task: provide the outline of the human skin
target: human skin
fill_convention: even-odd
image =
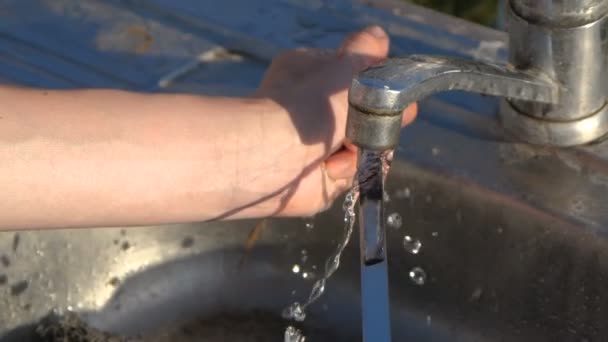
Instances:
[[[356,149],[345,141],[347,109],[347,90],[354,75],[388,56],[389,41],[387,35],[379,27],[371,27],[348,37],[337,51],[302,49],[285,52],[274,60],[255,94],[246,98],[210,97],[180,94],[149,94],[103,89],[71,90],[50,90],[0,86],[0,212],[0,230],[106,226],[130,226],[226,219],[254,218],[276,216],[309,216],[325,209],[349,186],[356,169]],[[404,112],[404,125],[412,121],[416,114],[416,107],[412,106]]]

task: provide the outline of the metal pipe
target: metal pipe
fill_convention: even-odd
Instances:
[[[597,20],[605,15],[608,11],[608,2],[604,0],[511,0],[510,2],[513,9],[524,19],[532,23],[545,26],[562,27],[566,26],[570,27],[583,25]]]
[[[534,0],[535,2],[522,1],[528,5],[522,16],[521,9],[517,10],[518,1],[513,1],[508,11],[508,30],[510,37],[510,62],[517,69],[530,69],[542,72],[560,83],[559,104],[548,105],[532,102],[512,101],[513,106],[520,112],[543,120],[570,121],[586,117],[600,110],[606,103],[608,96],[608,41],[605,36],[606,21],[605,8],[608,1],[578,1],[586,6],[577,12],[571,7],[576,1],[542,1]],[[536,14],[540,15],[539,5],[535,3],[551,2],[551,6],[545,7],[544,16],[551,16],[552,21],[550,26],[526,19]],[[576,13],[586,20],[575,26],[566,26],[566,22],[559,13],[564,13],[571,17]],[[586,21],[599,13],[603,15],[594,21]],[[598,11],[588,12],[600,7],[603,12]]]
[[[386,229],[384,219],[384,205],[383,201],[384,193],[384,175],[382,161],[379,153],[367,151],[364,149],[359,150],[358,166],[359,174],[361,178],[357,180],[359,188],[359,217],[360,245],[362,261],[365,265],[371,265],[385,260],[385,242]]]

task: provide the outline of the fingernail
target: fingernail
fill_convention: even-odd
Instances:
[[[380,27],[375,25],[373,26],[367,27],[364,31],[379,39],[383,39],[387,37],[386,32]]]

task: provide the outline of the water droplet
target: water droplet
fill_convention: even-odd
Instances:
[[[432,155],[435,156],[439,155],[440,153],[440,149],[437,147],[433,147],[431,151],[432,151]]]
[[[437,237],[439,234],[439,232],[435,231],[430,234],[434,237]]]
[[[403,199],[408,198],[411,196],[411,192],[409,188],[407,187],[403,189],[399,189],[395,192],[395,196],[398,198],[402,198]]]
[[[402,225],[402,218],[400,214],[398,213],[391,213],[387,218],[387,224],[391,227],[397,229],[401,227]]]
[[[282,313],[282,317],[285,319],[290,320],[294,320],[300,322],[304,321],[306,317],[306,314],[302,306],[299,302],[294,302],[292,305],[284,309]]]
[[[38,249],[35,251],[36,255],[37,255],[41,257],[45,256],[44,255],[44,252],[42,250]]]
[[[432,322],[432,319],[430,315],[427,315],[426,320],[427,327],[428,326],[430,326]]]
[[[420,286],[424,285],[426,281],[426,277],[427,277],[426,273],[422,268],[418,267],[415,267],[409,272],[409,276],[413,283]]]
[[[306,230],[310,232],[311,231],[314,229],[314,222],[311,220],[307,220],[305,223]]]
[[[300,266],[298,264],[294,264],[292,268],[292,272],[296,274],[300,272]]]
[[[386,202],[390,202],[390,197],[388,193],[388,192],[385,191],[383,194],[383,201]]]
[[[303,272],[302,275],[303,278],[306,279],[307,279],[309,275],[308,274],[307,272]]]
[[[406,251],[412,254],[418,254],[422,246],[422,242],[420,240],[412,238],[411,236],[407,235],[404,238],[403,244]]]
[[[480,299],[483,293],[483,289],[479,287],[477,287],[473,292],[471,295],[470,300],[472,301],[476,301]]]
[[[574,198],[572,201],[571,206],[571,210],[576,213],[580,213],[584,211],[585,209],[585,207],[584,200],[580,198]]]
[[[307,251],[306,249],[302,249],[301,252],[301,260],[304,264],[307,261],[308,257]]]
[[[293,296],[296,294],[296,290],[292,290],[291,293],[292,297]]]
[[[69,312],[73,311],[73,307],[70,305],[68,305],[66,309],[67,309],[68,313]]]
[[[497,233],[500,234],[502,234],[504,230],[503,229],[500,225],[497,229]]]
[[[284,342],[305,342],[306,340],[305,336],[304,336],[300,330],[292,326],[288,326],[285,330],[284,335]]]

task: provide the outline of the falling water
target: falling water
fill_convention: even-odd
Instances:
[[[308,298],[305,303],[294,302],[291,306],[287,307],[283,312],[284,319],[290,319],[302,322],[306,318],[305,309],[319,298],[324,292],[326,282],[339,267],[341,256],[351,237],[355,220],[355,207],[358,196],[358,186],[354,186],[346,195],[343,207],[345,214],[344,218],[345,226],[344,233],[340,242],[331,256],[326,260],[323,276],[314,283]]]
[[[284,342],[305,342],[306,340],[305,336],[303,336],[301,331],[291,326],[290,326],[285,329],[284,336]]]
[[[351,189],[346,195],[343,205],[344,215],[344,228],[342,238],[334,251],[326,261],[324,271],[321,277],[314,283],[311,291],[307,299],[304,303],[295,302],[284,309],[282,314],[283,318],[300,322],[304,321],[306,317],[305,309],[321,297],[325,290],[327,281],[336,271],[339,268],[341,255],[348,244],[350,240],[356,218],[355,209],[359,196],[359,192],[360,186],[373,179],[377,176],[376,172],[378,164],[383,165],[381,169],[384,177],[386,177],[392,159],[393,151],[390,151],[364,151],[360,156],[364,162],[360,163]]]

